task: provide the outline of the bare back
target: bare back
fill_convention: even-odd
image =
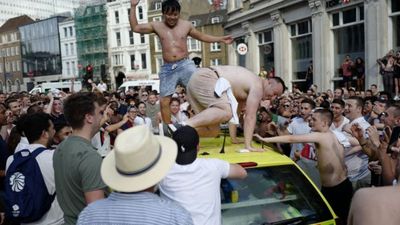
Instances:
[[[236,66],[219,66],[214,68],[218,73],[220,77],[223,77],[228,80],[232,88],[234,95],[238,102],[245,103],[250,94],[250,90],[257,93],[262,97],[263,89],[262,80],[252,72],[244,67]],[[260,98],[258,101],[262,100]]]
[[[174,62],[182,59],[189,56],[188,55],[187,42],[187,38],[192,28],[192,24],[190,22],[180,19],[179,20],[175,27],[170,27],[166,26],[164,22],[152,22],[152,26],[155,32],[160,39],[161,44],[162,48],[162,52],[164,61],[169,62]]]
[[[320,174],[322,186],[327,187],[332,187],[337,185],[344,181],[347,177],[347,171],[346,167],[344,163],[344,147],[339,142],[335,134],[330,131],[320,133],[322,142],[316,143],[318,162],[318,167]]]

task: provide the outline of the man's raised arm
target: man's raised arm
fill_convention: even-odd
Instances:
[[[151,23],[139,24],[138,23],[136,16],[136,7],[140,1],[141,0],[131,0],[131,7],[129,19],[131,28],[132,31],[137,33],[146,34],[153,33],[154,31],[153,27]]]
[[[253,135],[256,137],[261,141],[265,142],[266,143],[318,143],[322,142],[324,137],[323,137],[322,133],[318,132],[312,132],[314,133],[310,133],[301,135],[289,135],[279,136],[267,138],[263,138],[257,134]]]
[[[231,35],[221,36],[214,36],[203,33],[199,31],[192,25],[192,27],[188,35],[198,40],[209,43],[217,42],[221,42],[227,44],[231,44],[233,41],[233,39]]]

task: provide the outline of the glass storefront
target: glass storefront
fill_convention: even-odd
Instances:
[[[63,17],[55,17],[50,19],[42,21],[32,24],[20,27],[21,39],[22,55],[23,73],[23,77],[33,76],[54,75],[62,73],[62,68],[59,36],[58,31],[58,23],[62,21]]]

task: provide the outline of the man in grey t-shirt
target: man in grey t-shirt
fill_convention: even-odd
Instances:
[[[55,182],[57,195],[57,199],[64,213],[64,218],[65,224],[76,224],[79,213],[90,203],[104,198],[104,190],[106,186],[103,182],[100,175],[101,157],[95,150],[90,141],[94,135],[98,132],[105,107],[106,100],[92,93],[78,93],[70,96],[66,99],[64,106],[64,112],[66,119],[73,129],[73,134],[60,144],[53,156],[53,165],[55,173]]]

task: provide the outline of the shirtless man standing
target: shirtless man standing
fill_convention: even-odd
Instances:
[[[192,76],[187,87],[187,95],[189,103],[196,114],[195,116],[186,121],[186,125],[196,128],[200,136],[216,136],[219,131],[219,125],[236,117],[238,111],[245,105],[244,130],[245,148],[251,151],[259,151],[262,149],[256,149],[251,146],[252,136],[255,128],[256,120],[256,114],[261,101],[273,98],[282,94],[285,89],[285,83],[278,77],[263,79],[253,73],[245,68],[238,66],[214,66],[210,68],[199,68]],[[236,100],[238,104],[234,107],[233,100]],[[232,122],[237,124],[237,120]]]
[[[333,118],[333,113],[327,109],[318,109],[312,114],[310,124],[313,132],[308,134],[300,135],[294,135],[280,136],[268,138],[262,138],[258,135],[254,136],[267,143],[305,143],[312,142],[316,144],[318,167],[322,186],[321,191],[332,207],[335,212],[344,223],[346,223],[353,191],[351,183],[347,177],[347,170],[344,161],[344,147],[348,147],[351,145],[342,133],[330,130]]]
[[[188,59],[187,38],[189,36],[201,41],[210,43],[217,42],[222,42],[226,44],[231,44],[233,40],[231,36],[213,36],[201,33],[188,21],[180,19],[180,3],[176,0],[167,0],[163,1],[162,6],[163,21],[155,21],[139,25],[136,16],[136,7],[141,0],[131,0],[130,23],[132,31],[137,33],[146,34],[155,33],[160,38],[164,63],[159,74],[160,82],[160,94],[161,98],[160,102],[162,119],[164,123],[169,124],[171,123],[171,114],[169,108],[171,97],[174,92],[177,84],[181,83],[186,87],[191,76],[196,69],[196,67],[193,61]]]

